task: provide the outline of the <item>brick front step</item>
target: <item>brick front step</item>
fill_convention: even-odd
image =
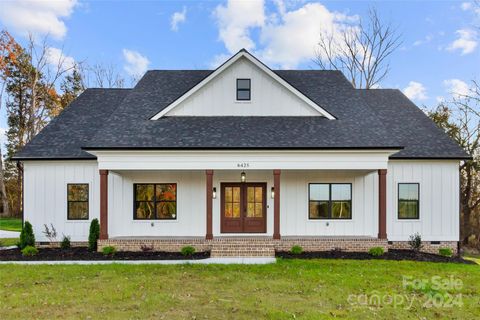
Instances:
[[[211,252],[211,257],[260,257],[275,257],[275,250],[273,244],[267,245],[263,245],[249,244],[251,245],[243,244],[244,245],[234,244],[230,245],[224,244],[219,245],[213,244]]]

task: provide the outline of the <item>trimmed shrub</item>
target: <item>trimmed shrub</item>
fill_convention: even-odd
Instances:
[[[27,245],[29,246],[24,247],[21,251],[23,256],[34,256],[34,255],[38,254],[38,249],[33,246]]]
[[[117,251],[115,247],[113,246],[107,246],[102,249],[102,251],[103,255],[108,256],[114,256]]]
[[[303,254],[303,249],[302,247],[298,245],[294,245],[290,250],[291,253],[297,255],[301,254],[302,252]]]
[[[99,238],[100,230],[100,226],[98,220],[96,218],[91,221],[89,232],[89,236],[88,240],[89,244],[88,247],[90,251],[97,251],[97,241]]]
[[[186,246],[182,248],[181,251],[180,251],[183,256],[192,256],[196,251],[194,247],[190,246]]]
[[[32,226],[28,221],[25,221],[25,222],[20,235],[19,247],[20,249],[24,249],[25,247],[30,246],[34,247],[35,245],[35,239]]]
[[[453,253],[452,249],[448,248],[439,248],[439,254],[446,257],[450,257],[454,254]]]
[[[373,247],[371,248],[370,248],[368,253],[372,256],[377,257],[382,256],[384,253],[384,248],[380,247]]]
[[[408,243],[413,251],[418,252],[422,249],[423,246],[422,241],[421,235],[419,233],[415,233],[409,237],[409,239]]]
[[[61,249],[69,249],[71,248],[70,237],[64,235],[62,240],[60,244]]]

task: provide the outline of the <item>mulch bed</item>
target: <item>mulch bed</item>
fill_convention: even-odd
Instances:
[[[205,259],[210,257],[210,252],[201,252],[195,253],[191,256],[184,256],[178,252],[116,252],[114,256],[106,256],[99,252],[91,252],[85,247],[76,247],[65,250],[58,248],[40,248],[38,254],[30,257],[26,257],[22,255],[19,249],[0,250],[0,261],[49,261],[94,260],[192,260]]]
[[[305,252],[296,255],[289,252],[283,251],[276,252],[275,256],[287,259],[343,259],[366,260],[405,260],[429,262],[448,262],[468,264],[475,264],[475,262],[468,260],[466,260],[459,256],[448,257],[422,252],[417,253],[410,250],[397,250],[391,249],[380,257],[376,257],[372,256],[366,252],[347,252],[336,250],[331,251],[309,252]]]

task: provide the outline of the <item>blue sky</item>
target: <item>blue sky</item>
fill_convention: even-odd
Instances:
[[[480,7],[469,1],[389,1],[379,2],[357,1],[203,1],[92,1],[78,0],[38,1],[34,2],[21,0],[11,2],[3,0],[0,4],[0,27],[8,30],[23,44],[29,32],[39,38],[48,33],[53,55],[63,53],[70,61],[86,61],[90,64],[99,63],[113,64],[128,78],[139,75],[148,69],[210,69],[244,46],[272,68],[309,69],[317,67],[312,61],[320,30],[339,30],[344,25],[366,17],[370,6],[376,7],[382,20],[392,23],[402,35],[403,43],[391,58],[391,70],[387,78],[380,84],[383,88],[400,88],[420,106],[434,107],[440,99],[451,99],[452,95],[465,92],[473,79],[480,80]],[[6,128],[5,114],[3,109],[0,113],[0,127]]]

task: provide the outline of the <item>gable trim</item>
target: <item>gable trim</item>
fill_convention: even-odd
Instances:
[[[158,120],[203,87],[209,82],[242,57],[244,57],[270,76],[287,89],[327,119],[332,120],[336,119],[333,115],[321,107],[304,94],[297,89],[274,72],[267,66],[243,48],[236,54],[222,64],[217,69],[178,98],[165,108],[149,119],[152,120]]]

